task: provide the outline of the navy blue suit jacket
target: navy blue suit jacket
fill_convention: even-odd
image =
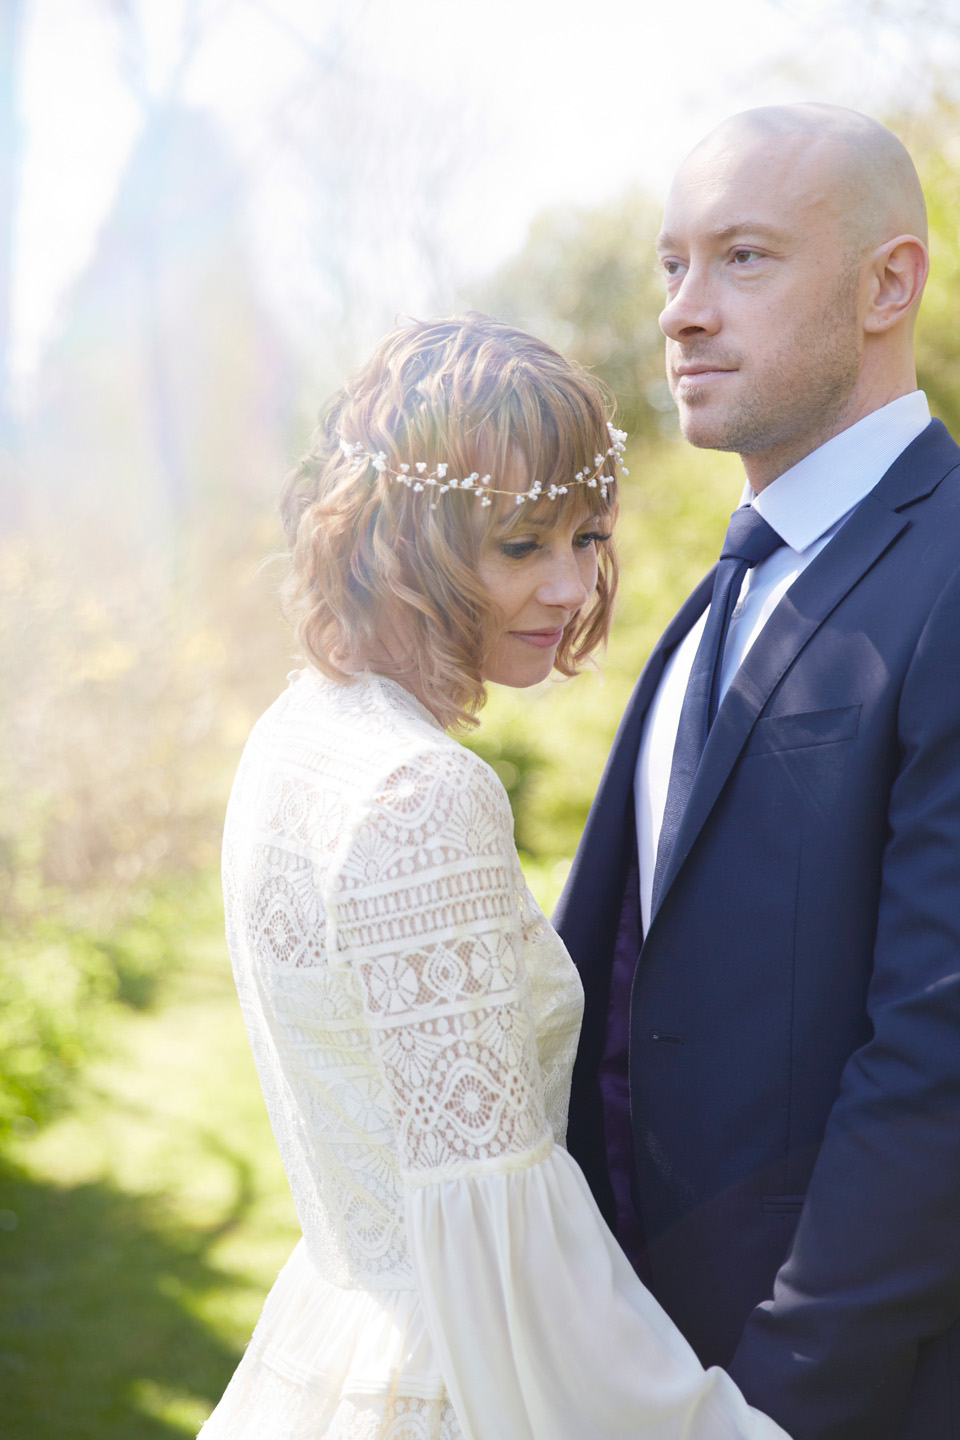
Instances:
[[[646,1241],[646,1279],[705,1362],[728,1366],[750,1402],[773,1416],[797,1440],[960,1440],[960,450],[937,421],[909,447],[791,587],[746,657],[719,709],[682,822],[660,904],[643,942],[630,999],[629,1083],[636,1205]],[[643,720],[669,655],[709,600],[709,575],[674,619],[646,666],[626,712],[560,905],[556,923],[582,974],[587,1003],[571,1108],[570,1147],[614,1225],[597,1071],[605,1042],[612,953],[618,928],[640,925],[624,908],[634,857],[632,783]]]

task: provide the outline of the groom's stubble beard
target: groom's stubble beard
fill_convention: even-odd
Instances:
[[[687,388],[679,409],[681,432],[692,446],[747,455],[797,448],[794,462],[844,427],[842,419],[859,377],[861,361],[858,322],[859,262],[846,266],[837,283],[816,313],[800,322],[767,360],[752,358],[749,351],[725,352],[708,336],[676,348],[686,363],[711,363],[723,368],[736,367],[744,376],[743,388],[725,404],[710,396],[710,386]]]

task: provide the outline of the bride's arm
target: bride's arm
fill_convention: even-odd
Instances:
[[[328,901],[333,951],[353,968],[362,988],[369,1029],[395,1113],[412,1262],[432,1339],[461,1425],[469,1440],[600,1440],[643,1436],[653,1440],[785,1440],[778,1425],[749,1407],[723,1371],[704,1371],[686,1342],[640,1283],[605,1225],[575,1162],[554,1143],[544,1108],[522,934],[520,882],[507,799],[494,774],[468,751],[442,745],[394,770],[346,843]]]

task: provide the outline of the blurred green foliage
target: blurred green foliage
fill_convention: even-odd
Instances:
[[[960,327],[956,321],[960,312],[960,112],[955,104],[942,102],[931,113],[915,139],[908,139],[926,192],[930,238],[931,272],[917,326],[918,385],[926,391],[934,413],[944,420],[955,436],[960,435]]]
[[[621,424],[635,437],[656,438],[661,432],[676,433],[674,412],[663,374],[663,342],[655,320],[663,302],[663,289],[652,246],[659,227],[659,209],[643,192],[633,188],[617,199],[595,208],[558,207],[544,212],[532,223],[526,243],[471,303],[546,339],[602,377],[616,397]]]
[[[223,808],[236,756],[251,723],[276,688],[285,666],[285,635],[251,551],[264,536],[262,525],[248,535],[246,557],[208,546],[189,563],[184,556],[176,576],[150,552],[120,550],[78,526],[38,534],[23,530],[0,544],[0,686],[7,701],[0,712],[0,1148],[11,1129],[43,1123],[74,1098],[82,1064],[104,1044],[105,1024],[117,1008],[148,1005],[176,960],[192,915],[193,875],[215,876]]]

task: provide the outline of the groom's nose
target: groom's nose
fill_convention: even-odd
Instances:
[[[691,265],[687,270],[681,282],[668,301],[659,317],[660,328],[668,338],[678,342],[689,340],[698,334],[716,334],[721,326],[721,316],[715,286],[711,284],[709,272]]]

